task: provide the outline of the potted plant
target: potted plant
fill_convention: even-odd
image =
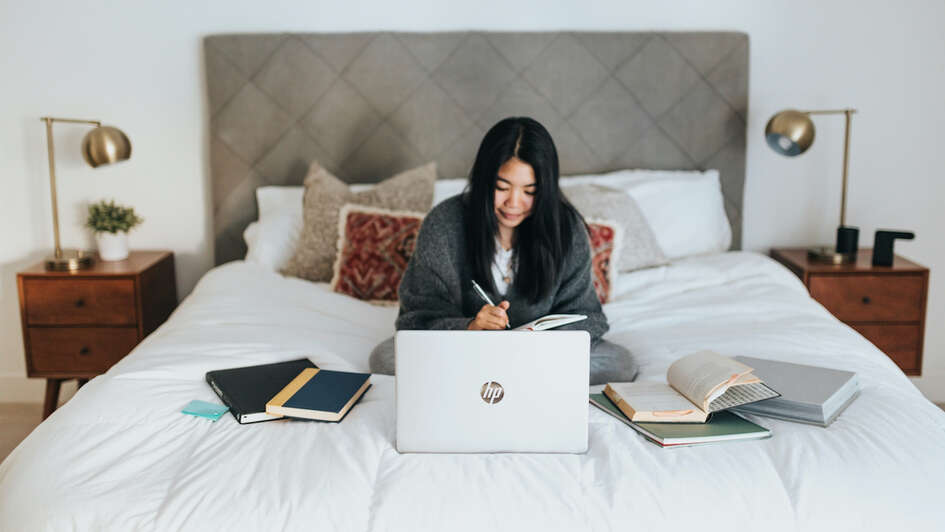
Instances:
[[[100,257],[105,261],[118,261],[127,258],[128,254],[127,232],[141,223],[143,219],[136,215],[133,208],[114,204],[114,200],[108,201],[102,200],[96,203],[90,204],[88,209],[89,213],[86,225],[94,232]]]

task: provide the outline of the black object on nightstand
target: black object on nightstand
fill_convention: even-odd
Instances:
[[[872,265],[877,266],[892,266],[894,257],[893,248],[895,239],[904,239],[911,240],[915,236],[913,232],[884,230],[877,230],[875,234],[874,245],[872,259]]]
[[[177,304],[176,280],[173,254],[168,251],[133,251],[126,260],[110,262],[97,260],[90,269],[71,271],[47,271],[42,262],[18,273],[17,277],[27,372],[28,377],[47,378],[43,418],[48,417],[56,408],[62,380],[78,379],[80,387],[89,379],[104,372],[126,355],[142,340],[166,320]]]

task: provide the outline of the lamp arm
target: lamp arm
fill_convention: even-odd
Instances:
[[[62,118],[42,117],[41,120],[45,122],[46,128],[48,158],[49,164],[51,198],[55,246],[54,255],[56,259],[61,259],[63,254],[60,242],[60,236],[58,212],[56,179],[54,155],[54,143],[52,131],[52,126],[53,122],[59,122],[78,123],[94,125],[100,127],[101,121]]]
[[[856,109],[846,108],[847,109],[825,110],[803,110],[798,112],[810,115],[823,115],[834,114],[857,113]]]
[[[62,258],[62,249],[60,243],[60,236],[58,215],[56,177],[55,172],[54,149],[54,144],[52,132],[52,124],[53,120],[50,118],[44,118],[46,126],[47,146],[49,166],[50,184],[55,246],[54,251],[54,256],[57,260]]]
[[[73,119],[65,118],[43,117],[39,119],[45,122],[58,122],[73,123],[90,124],[99,127],[101,126],[101,121],[95,120]]]
[[[817,110],[799,111],[808,115],[822,115],[845,114],[844,150],[842,176],[842,189],[840,219],[840,226],[845,226],[845,217],[848,175],[849,147],[851,115],[857,112],[856,109],[851,108],[832,110]]]
[[[849,150],[851,115],[854,110],[846,110],[845,115],[844,151],[843,163],[842,184],[841,210],[840,215],[840,227],[845,226],[845,216],[847,197],[848,168],[849,164]]]

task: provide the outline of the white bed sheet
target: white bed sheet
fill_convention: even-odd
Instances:
[[[109,372],[93,380],[29,436],[0,466],[0,530],[617,530],[760,530],[940,530],[945,516],[945,414],[925,399],[885,355],[812,301],[794,275],[761,254],[734,252],[690,259],[621,277],[616,301],[604,307],[612,326],[608,338],[629,347],[642,363],[641,379],[663,379],[668,365],[679,357],[704,347],[727,354],[774,358],[854,370],[860,375],[861,395],[828,429],[754,417],[773,432],[772,439],[661,450],[615,420],[590,408],[590,450],[584,455],[399,455],[394,448],[393,378],[374,375],[374,386],[341,424],[283,421],[241,426],[228,414],[215,423],[178,413],[190,399],[217,400],[204,381],[205,371],[307,356],[324,368],[366,370],[369,349],[393,332],[394,307],[376,307],[330,292],[326,286],[280,276],[251,263],[233,262],[210,271],[166,323]]]

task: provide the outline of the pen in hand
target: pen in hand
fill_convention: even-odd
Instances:
[[[492,306],[496,306],[487,294],[475,280],[472,280],[472,285],[474,290],[480,298],[484,300],[487,304]],[[506,321],[506,329],[510,329],[509,321]]]

